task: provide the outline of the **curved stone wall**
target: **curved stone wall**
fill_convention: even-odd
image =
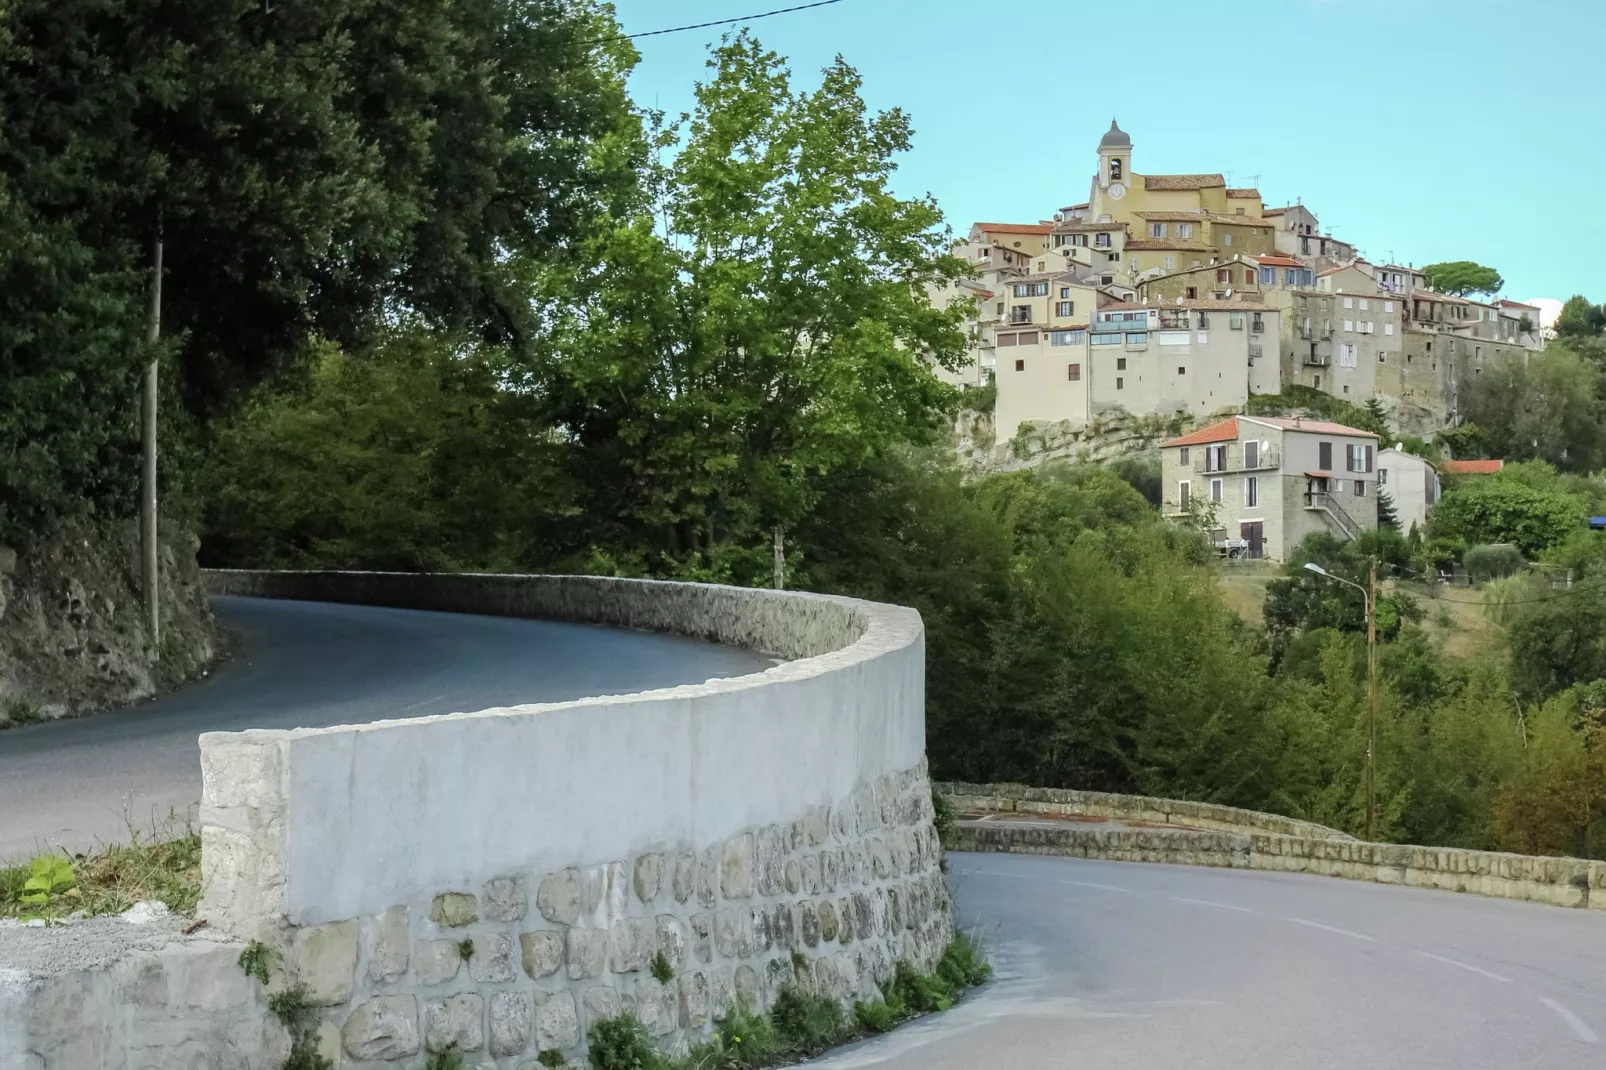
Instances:
[[[913,610],[808,594],[586,577],[221,572],[209,575],[213,592],[552,618],[658,630],[745,646],[792,659],[760,674],[631,695],[322,729],[203,734],[203,918],[234,937],[260,939],[283,950],[288,968],[325,1012],[323,1042],[351,1063],[411,1065],[452,1044],[475,1064],[521,1068],[552,1048],[581,1063],[585,1030],[594,1019],[632,1011],[672,1048],[694,1038],[739,997],[758,1009],[791,977],[846,1000],[867,997],[902,958],[930,968],[953,930],[924,761],[924,654],[921,621]]]
[[[1111,793],[1002,784],[979,785],[955,782],[938,785],[962,811],[998,815],[1019,814],[1057,816],[1078,816],[1161,825],[1180,825],[1195,829],[1234,832],[1260,832],[1317,839],[1354,840],[1349,834],[1307,821],[1225,805]]]

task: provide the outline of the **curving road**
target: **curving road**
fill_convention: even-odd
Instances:
[[[1420,1070],[1606,1067],[1606,913],[1308,876],[1025,856],[955,854],[949,863],[962,924],[981,928],[999,979],[950,1012],[820,1061],[821,1070],[1048,1070]]]
[[[647,690],[760,671],[775,661],[748,651],[675,637],[556,622],[302,602],[219,597],[212,602],[220,620],[241,639],[240,653],[199,684],[126,711],[0,732],[0,861],[37,852],[46,842],[76,850],[127,837],[129,824],[143,831],[173,812],[188,813],[200,799],[199,732],[223,729],[316,727]]]

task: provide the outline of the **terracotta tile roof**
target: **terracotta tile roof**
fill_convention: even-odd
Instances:
[[[976,223],[974,228],[987,232],[1033,234],[1047,235],[1052,232],[1053,228],[1052,224],[1020,224],[998,223]]]
[[[1492,474],[1503,469],[1503,460],[1493,459],[1472,459],[1470,460],[1449,460],[1442,463],[1441,471],[1450,474]]]
[[[1128,240],[1123,248],[1128,251],[1180,251],[1213,252],[1213,247],[1201,241],[1190,239],[1168,238],[1164,239],[1140,239]]]
[[[1255,188],[1228,188],[1225,195],[1229,198],[1246,199],[1260,199],[1260,192]]]
[[[1162,443],[1163,447],[1186,446],[1236,440],[1238,435],[1238,419],[1233,416],[1217,423]]]
[[[1280,216],[1286,213],[1289,209],[1285,208],[1275,208],[1273,209],[1264,209],[1262,213],[1262,217],[1269,216]]]
[[[1332,422],[1300,418],[1257,416],[1246,416],[1242,419],[1283,429],[1310,433],[1375,438],[1380,437],[1374,433]]]
[[[1348,269],[1354,265],[1348,264],[1344,264],[1318,272],[1318,277],[1323,277],[1335,274]]]
[[[1208,174],[1144,175],[1145,188],[1149,190],[1196,190],[1208,188],[1225,187],[1225,181],[1222,174]]]
[[[1260,264],[1270,266],[1281,266],[1303,268],[1304,264],[1300,261],[1284,254],[1265,254],[1255,258]]]
[[[1090,207],[1090,203],[1084,202],[1085,203],[1075,205],[1067,206],[1061,209],[1063,211],[1073,211],[1081,209],[1086,209]]]
[[[1500,307],[1509,308],[1513,308],[1536,311],[1540,311],[1537,306],[1505,299],[1501,299],[1498,303]]]

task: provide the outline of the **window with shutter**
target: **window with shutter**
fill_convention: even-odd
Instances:
[[[1222,495],[1223,481],[1220,479],[1212,479],[1210,489],[1211,501],[1218,503],[1222,501]]]
[[[1190,503],[1190,494],[1191,486],[1189,481],[1181,481],[1178,485],[1178,503],[1181,510],[1187,511]]]
[[[1352,444],[1346,444],[1345,448],[1346,470],[1353,472],[1357,470],[1356,457],[1355,455],[1357,447]]]
[[[1258,506],[1258,477],[1251,476],[1245,478],[1245,506],[1253,508]]]
[[[1332,443],[1328,442],[1320,442],[1318,445],[1318,456],[1319,454],[1318,467],[1323,471],[1328,471],[1332,469]]]
[[[1244,443],[1244,466],[1251,469],[1258,467],[1258,441],[1249,441]]]

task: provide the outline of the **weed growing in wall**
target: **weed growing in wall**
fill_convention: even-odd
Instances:
[[[948,1009],[965,989],[985,982],[992,971],[972,939],[961,934],[947,948],[933,973],[922,973],[907,963],[899,963],[894,978],[876,1001],[856,1003],[851,1020],[836,999],[814,993],[805,983],[791,982],[781,987],[768,1014],[753,1014],[740,1005],[718,1021],[713,1037],[677,1060],[658,1054],[646,1029],[633,1017],[625,1015],[596,1022],[588,1035],[589,1059],[594,1070],[754,1070],[793,1063],[867,1033],[883,1033],[915,1015]],[[807,970],[807,958],[794,952],[794,966],[800,978]],[[547,1062],[548,1053],[541,1054],[542,1066],[561,1067],[561,1060]]]
[[[425,1065],[425,1070],[462,1070],[463,1064],[462,1054],[453,1045],[442,1051],[430,1053]]]
[[[305,985],[296,985],[270,996],[268,1009],[285,1027],[291,1039],[290,1052],[281,1070],[334,1070],[334,1064],[317,1051],[316,1034],[320,1018],[319,1010],[309,1002]]]
[[[675,978],[675,971],[663,952],[659,951],[652,958],[650,968],[653,977],[661,984],[668,984]]]
[[[475,947],[472,939],[463,939],[458,943],[457,948],[461,959],[465,962],[469,961],[475,953]]]
[[[237,960],[240,968],[247,976],[254,978],[263,986],[268,986],[270,979],[270,972],[277,958],[277,952],[260,941],[254,939],[249,941]]]
[[[320,1020],[320,1011],[310,1002],[305,985],[296,984],[270,995],[267,1008],[284,1026],[290,1038],[290,1050],[280,1070],[334,1070],[334,1064],[317,1051],[316,1034]],[[237,961],[241,970],[265,987],[270,983],[273,969],[280,961],[279,951],[253,938],[243,949]]]

